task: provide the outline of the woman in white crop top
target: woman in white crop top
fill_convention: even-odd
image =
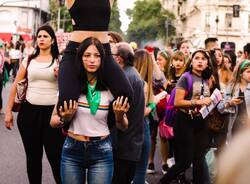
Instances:
[[[64,103],[64,107],[60,106],[59,111],[61,117],[59,117],[55,107],[51,120],[51,127],[61,127],[65,122],[69,122],[68,126],[67,135],[62,151],[61,170],[62,184],[81,184],[85,182],[86,170],[88,184],[110,184],[112,180],[113,170],[113,158],[111,141],[108,120],[109,113],[111,113],[109,105],[113,103],[113,111],[116,119],[112,122],[116,122],[117,128],[126,129],[128,125],[126,114],[129,108],[127,97],[123,102],[123,97],[119,97],[113,102],[113,95],[110,92],[103,81],[103,69],[105,54],[103,46],[99,40],[93,37],[89,37],[80,44],[75,62],[80,74],[79,81],[82,87],[80,97],[78,98],[78,102],[70,100],[68,109],[66,101]]]
[[[80,91],[81,86],[77,82],[78,74],[75,70],[74,61],[78,47],[83,40],[89,37],[94,37],[98,39],[102,44],[104,48],[105,52],[104,68],[105,74],[103,77],[103,81],[115,97],[122,96],[126,96],[131,100],[133,95],[133,91],[131,86],[129,82],[121,68],[116,64],[112,55],[108,37],[108,25],[109,25],[111,9],[114,2],[114,0],[103,0],[99,1],[95,0],[94,1],[88,0],[65,0],[65,4],[70,14],[72,19],[73,31],[64,52],[60,66],[58,82],[59,86],[59,93],[58,108],[63,105],[64,101],[70,102],[68,99],[77,100],[81,92]]]
[[[36,36],[37,45],[36,52],[23,61],[20,67],[15,80],[12,86],[7,106],[6,108],[5,123],[6,128],[11,129],[13,126],[13,115],[11,111],[13,107],[17,84],[20,80],[24,79],[27,73],[28,85],[25,102],[22,105],[17,117],[17,124],[23,143],[26,154],[28,179],[30,184],[41,184],[43,147],[44,147],[48,160],[51,166],[54,177],[57,184],[61,184],[60,173],[60,160],[62,146],[65,138],[59,129],[53,129],[50,125],[50,118],[54,108],[57,98],[58,89],[57,84],[57,77],[54,70],[58,68],[57,63],[59,53],[55,34],[52,28],[48,25],[45,25],[38,28]]]

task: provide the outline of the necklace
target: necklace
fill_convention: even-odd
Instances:
[[[96,115],[96,113],[98,109],[100,102],[100,91],[97,91],[95,90],[96,86],[96,82],[97,84],[96,80],[93,86],[91,86],[88,81],[87,84],[87,93],[86,97],[89,105],[90,107],[90,111],[92,115]]]

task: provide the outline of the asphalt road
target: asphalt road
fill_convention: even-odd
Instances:
[[[26,173],[25,154],[20,135],[17,128],[15,120],[14,127],[12,130],[7,130],[4,125],[4,114],[0,114],[0,184],[28,184],[27,174]],[[146,181],[150,184],[156,184],[159,179],[161,175],[161,170],[160,166],[161,164],[159,158],[160,157],[159,152],[158,143],[157,148],[155,159],[156,173],[153,175],[147,175]],[[43,162],[43,174],[42,178],[43,184],[55,184],[45,153],[44,155]],[[12,83],[7,83],[6,87],[4,88],[2,93],[3,99],[3,107],[4,105],[3,111],[4,111],[7,99],[9,94],[9,90]]]

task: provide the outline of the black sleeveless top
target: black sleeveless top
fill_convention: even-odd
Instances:
[[[108,31],[108,27],[110,19],[111,9],[110,0],[75,0],[74,4],[72,6],[69,10],[70,15],[72,19],[73,30],[79,30],[85,31],[83,30],[90,31]]]

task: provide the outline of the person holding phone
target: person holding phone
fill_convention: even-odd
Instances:
[[[248,60],[244,60],[237,65],[235,70],[233,74],[233,78],[229,85],[226,88],[224,92],[224,97],[222,101],[218,104],[218,110],[222,113],[229,113],[228,137],[229,138],[243,128],[250,125],[250,70],[250,61]]]

